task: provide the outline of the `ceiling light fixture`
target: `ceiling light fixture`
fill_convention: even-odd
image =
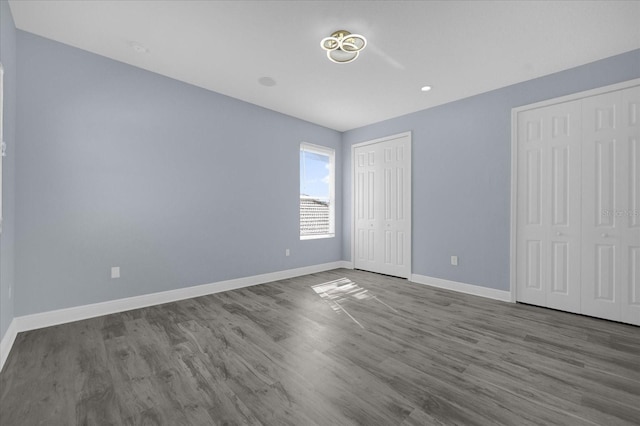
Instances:
[[[358,57],[360,52],[367,46],[367,40],[363,35],[353,34],[345,30],[339,30],[332,33],[332,35],[321,40],[321,47],[327,51],[327,56],[333,63],[348,63],[353,61]]]
[[[421,91],[426,92],[430,91],[433,88],[430,86],[423,86],[421,89]]]

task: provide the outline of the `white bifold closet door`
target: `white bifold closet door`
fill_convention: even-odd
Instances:
[[[581,236],[580,181],[581,107],[578,101],[527,111],[519,115],[518,128],[519,153],[518,162],[518,215],[517,278],[519,299],[528,303],[574,312],[580,312],[580,258]]]
[[[411,140],[409,134],[404,134],[386,140],[354,147],[354,268],[406,278],[411,276]]]
[[[640,172],[640,86],[588,98],[583,101],[583,137],[582,186],[583,190],[582,303],[582,312],[593,316],[640,325]]]
[[[517,113],[516,289],[518,301],[640,325],[640,86],[630,88],[523,111]]]

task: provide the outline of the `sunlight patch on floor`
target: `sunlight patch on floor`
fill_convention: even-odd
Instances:
[[[391,310],[397,313],[398,311],[382,301],[376,296],[368,290],[363,288],[347,278],[341,278],[339,279],[311,286],[314,291],[329,304],[334,311],[339,314],[344,313],[357,324],[364,329],[365,327],[351,314],[347,310],[344,306],[345,303],[351,301],[359,302],[367,300],[374,300]]]

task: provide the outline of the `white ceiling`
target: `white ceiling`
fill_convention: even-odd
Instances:
[[[438,105],[640,48],[640,1],[311,1],[56,1],[12,0],[10,5],[17,28],[23,30],[324,126],[343,131]],[[320,48],[320,40],[338,28],[365,35],[370,43],[356,61],[349,64],[333,64]],[[258,82],[263,77],[271,77],[277,85],[268,87]],[[148,53],[135,52],[131,43],[137,43],[147,49]],[[433,91],[422,93],[419,87],[433,85]]]

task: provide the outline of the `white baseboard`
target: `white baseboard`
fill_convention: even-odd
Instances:
[[[350,268],[350,262],[342,261],[328,263],[235,279],[149,294],[85,305],[28,315],[15,317],[0,344],[0,372],[15,340],[17,333],[81,320],[151,306],[217,293],[270,282],[316,273],[339,268]]]
[[[16,317],[19,332],[31,330],[96,317],[161,304],[207,295],[295,277],[325,271],[342,267],[341,261],[275,272],[206,284],[155,293],[80,306]]]
[[[0,342],[0,373],[7,359],[11,349],[14,343],[18,333],[17,323],[15,319],[13,319],[8,328],[4,336]]]
[[[338,267],[342,268],[347,269],[354,269],[353,262],[349,261],[341,261],[337,263],[339,263],[341,265]]]
[[[469,284],[416,274],[412,274],[410,280],[411,281],[417,283],[459,292],[507,302],[513,302],[510,290],[508,291],[500,290]]]

